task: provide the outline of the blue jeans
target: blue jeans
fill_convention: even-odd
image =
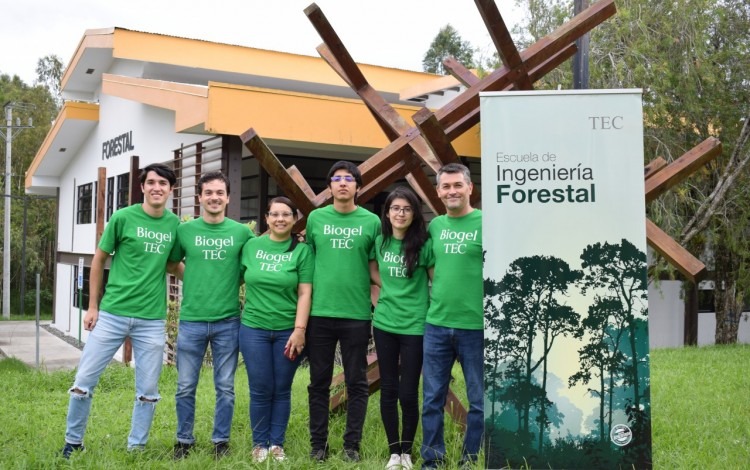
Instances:
[[[467,420],[467,427],[462,452],[462,460],[476,460],[483,434],[484,418],[483,406],[484,402],[483,377],[484,345],[483,330],[471,330],[442,327],[426,324],[424,338],[423,393],[423,405],[422,418],[423,438],[421,453],[426,467],[434,466],[442,462],[445,456],[444,427],[444,407],[447,395],[453,363],[457,358],[461,365],[465,380],[469,405]]]
[[[235,395],[234,390],[234,378],[238,360],[238,334],[240,322],[239,317],[232,317],[221,321],[209,322],[180,321],[177,339],[177,355],[178,385],[176,394],[177,438],[179,443],[190,444],[196,442],[193,434],[195,413],[195,397],[201,369],[208,343],[211,347],[213,364],[213,374],[216,399],[212,442],[216,443],[229,441],[234,408]]]
[[[249,412],[253,438],[253,446],[268,447],[272,445],[283,446],[285,441],[285,435],[291,411],[291,389],[296,370],[301,359],[300,355],[294,360],[289,360],[284,354],[284,348],[294,329],[276,331],[254,328],[243,325],[240,328],[240,347],[246,367],[250,392],[250,405]]]
[[[131,430],[127,442],[128,450],[145,446],[153,419],[156,404],[161,398],[158,392],[158,383],[164,356],[165,334],[165,320],[147,320],[114,315],[100,310],[97,323],[89,336],[82,353],[74,383],[69,391],[70,395],[65,438],[66,442],[73,444],[82,444],[87,423],[90,412],[93,393],[101,375],[127,336],[131,338],[135,361],[135,399],[132,415]]]

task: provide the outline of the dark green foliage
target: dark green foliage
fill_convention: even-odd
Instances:
[[[646,255],[628,241],[623,239],[620,244],[596,243],[582,249],[580,271],[571,268],[564,260],[551,256],[521,257],[511,263],[501,281],[485,280],[485,387],[488,404],[485,410],[487,457],[491,465],[529,466],[536,468],[613,468],[635,465],[639,468],[651,467],[650,392],[646,306]],[[552,438],[552,431],[564,431],[565,409],[574,414],[589,412],[555,399],[556,388],[549,385],[552,379],[559,381],[558,370],[547,368],[551,355],[565,353],[554,349],[555,339],[564,337],[578,341],[579,371],[567,378],[567,385],[588,384],[588,391],[598,402],[598,412],[593,419],[597,428],[588,434]],[[625,418],[635,437],[630,443],[620,448],[609,441],[615,414]],[[588,295],[591,299],[587,315],[575,311],[568,303]]]
[[[453,57],[466,67],[469,68],[474,68],[474,49],[468,41],[463,41],[458,32],[450,24],[446,24],[438,33],[432,42],[429,49],[425,54],[422,62],[423,70],[431,73],[445,75],[446,71],[443,65],[443,60],[449,57]]]
[[[11,269],[12,313],[19,313],[22,245],[25,239],[26,268],[25,293],[35,292],[35,273],[41,273],[41,285],[44,290],[51,291],[53,286],[55,258],[55,225],[57,205],[56,200],[40,199],[25,195],[25,174],[49,130],[58,112],[57,96],[53,95],[48,87],[50,82],[46,78],[43,84],[30,86],[23,82],[18,76],[0,75],[0,104],[11,102],[20,106],[13,111],[14,122],[17,116],[25,125],[29,118],[33,118],[33,127],[14,134],[12,141],[11,180],[12,207],[11,220]],[[29,302],[28,297],[24,297],[24,310],[33,312],[34,301]],[[27,222],[27,231],[23,233],[23,221],[24,203],[26,204]],[[51,58],[47,58],[48,74],[54,74],[54,61],[50,63]],[[5,159],[1,158],[2,172],[5,173]],[[6,144],[3,139],[1,147],[4,157]],[[4,202],[0,207],[0,213],[4,212]],[[59,66],[56,77],[62,72]]]

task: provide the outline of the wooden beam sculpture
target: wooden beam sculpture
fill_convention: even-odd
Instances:
[[[677,184],[684,180],[697,170],[722,154],[722,146],[718,139],[710,137],[668,165],[661,157],[647,165],[644,172],[645,180],[645,191],[646,203],[651,202]],[[707,270],[704,264],[657,226],[650,220],[646,219],[647,243],[690,281],[696,283],[705,277]]]
[[[573,56],[577,50],[575,41],[616,13],[615,0],[602,0],[592,5],[553,32],[520,53],[516,48],[494,0],[474,0],[504,65],[482,78],[477,77],[451,57],[444,62],[447,70],[467,88],[462,93],[438,110],[422,109],[413,116],[414,125],[409,125],[369,83],[318,6],[314,3],[303,10],[324,42],[316,49],[321,56],[342,79],[361,98],[388,139],[389,144],[359,165],[364,183],[357,199],[365,203],[398,180],[404,178],[434,213],[441,214],[446,211],[437,196],[430,178],[443,164],[460,160],[451,142],[480,122],[479,93],[483,91],[530,90],[535,82]],[[328,188],[316,195],[296,168],[285,168],[258,134],[251,128],[240,136],[243,143],[284,192],[305,214],[330,202],[331,194]],[[651,201],[721,153],[721,145],[716,139],[709,139],[668,166],[662,159],[646,166],[646,202]],[[705,266],[651,222],[647,220],[648,243],[689,279],[697,281],[705,272]],[[450,412],[459,423],[465,424],[466,411],[452,393],[449,398]],[[344,402],[346,396],[338,393],[332,403],[335,409]],[[377,361],[368,375],[374,377],[371,386],[377,387]],[[478,204],[480,195],[477,191],[472,198],[472,204]],[[304,218],[298,222],[297,229],[304,228]]]
[[[399,179],[404,178],[436,214],[443,214],[445,210],[435,191],[428,172],[433,175],[443,164],[458,160],[458,156],[452,144],[454,140],[479,122],[479,92],[518,89],[532,89],[533,83],[574,55],[576,40],[615,13],[614,0],[604,0],[592,6],[552,33],[521,53],[515,48],[507,28],[494,2],[490,0],[474,0],[505,65],[480,80],[454,59],[446,59],[446,66],[468,89],[435,113],[425,108],[412,116],[416,126],[409,125],[377,91],[372,88],[318,6],[313,3],[304,11],[324,42],[317,49],[320,55],[332,68],[361,98],[391,143],[358,166],[364,180],[359,195],[359,202],[366,202]],[[240,136],[243,143],[284,192],[305,214],[331,201],[330,189],[315,195],[300,173],[293,168],[286,169],[252,127]],[[452,392],[446,405],[449,413],[461,424],[465,426],[466,410]],[[378,379],[377,366],[375,361],[370,372],[372,388],[376,388]],[[333,409],[344,403],[345,396],[339,393],[332,400]],[[478,203],[480,194],[476,191],[472,203]],[[298,229],[306,223],[301,219]]]
[[[614,0],[601,0],[520,54],[516,50],[494,2],[485,0],[476,0],[476,4],[496,43],[503,46],[499,52],[507,64],[481,79],[466,78],[472,82],[464,92],[434,114],[424,110],[416,114],[417,126],[409,126],[369,84],[318,6],[313,3],[304,11],[325,42],[318,49],[321,55],[342,78],[364,101],[391,143],[360,165],[364,185],[359,194],[359,201],[366,202],[399,179],[404,178],[436,213],[441,214],[445,210],[437,199],[425,168],[435,171],[446,162],[454,161],[458,158],[451,142],[479,122],[479,93],[528,86],[575,54],[574,41],[615,13]],[[328,189],[310,198],[298,183],[304,180],[292,177],[252,128],[241,135],[242,141],[258,160],[262,167],[276,179],[279,186],[300,208],[319,207],[330,202],[331,195]],[[458,64],[454,61],[454,70],[458,69]]]

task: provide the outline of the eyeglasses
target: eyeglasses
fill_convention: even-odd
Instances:
[[[269,212],[268,211],[267,216],[271,218],[289,218],[293,216],[293,212]]]
[[[336,175],[331,177],[331,181],[334,182],[341,182],[342,180],[349,183],[356,181],[354,177],[350,175]]]
[[[403,213],[404,215],[408,215],[412,213],[413,210],[412,207],[408,206],[401,207],[396,205],[393,205],[389,207],[390,212],[393,214]]]

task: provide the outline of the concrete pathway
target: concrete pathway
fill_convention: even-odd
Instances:
[[[0,321],[0,351],[4,356],[15,357],[35,369],[37,360],[36,353],[36,341],[37,329],[35,321]],[[81,355],[81,351],[64,340],[46,330],[42,325],[48,325],[50,321],[41,321],[38,329],[39,339],[39,366],[41,370],[52,371],[63,369],[74,369],[78,364]]]

